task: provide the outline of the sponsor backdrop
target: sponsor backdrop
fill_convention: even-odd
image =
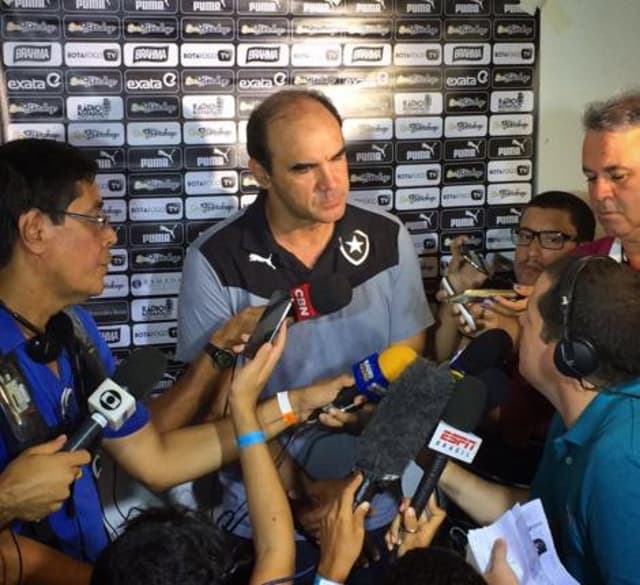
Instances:
[[[539,16],[528,14],[516,0],[1,0],[3,130],[6,138],[37,137],[65,140],[81,148],[97,160],[102,197],[119,236],[103,295],[88,305],[117,355],[139,345],[161,345],[171,354],[176,335],[176,314],[182,262],[187,245],[205,228],[253,201],[258,187],[246,169],[245,122],[255,105],[271,92],[290,87],[319,89],[332,97],[345,119],[352,199],[396,213],[408,227],[420,257],[427,290],[434,290],[454,236],[468,233],[476,250],[511,254],[510,228],[517,223],[522,206],[533,196]]]

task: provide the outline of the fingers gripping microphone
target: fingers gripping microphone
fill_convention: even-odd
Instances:
[[[449,458],[462,458],[462,454],[473,453],[472,460],[481,440],[473,435],[469,435],[479,424],[484,414],[487,401],[488,391],[486,384],[478,377],[467,375],[455,384],[452,397],[447,405],[441,421],[433,435],[429,444],[429,449],[433,455],[429,467],[424,473],[411,501],[411,506],[415,509],[416,517],[420,516],[433,492]]]
[[[244,355],[249,358],[253,358],[262,345],[273,340],[282,324],[287,317],[292,317],[296,323],[329,314],[337,311],[348,305],[352,297],[352,288],[347,278],[343,274],[335,273],[316,277],[309,282],[293,287],[288,290],[275,290],[244,349]]]
[[[416,456],[437,423],[450,397],[453,383],[447,366],[439,367],[419,357],[404,371],[397,381],[391,384],[387,398],[381,402],[362,434],[356,440],[356,469],[362,471],[364,479],[355,496],[355,505],[371,498],[375,492],[389,482],[399,478],[407,464]]]
[[[315,410],[306,422],[310,424],[317,422],[320,414],[327,411],[332,407],[347,412],[355,410],[354,400],[359,395],[364,395],[369,403],[377,403],[385,396],[389,388],[389,384],[397,380],[410,364],[414,362],[417,357],[415,350],[409,346],[397,345],[389,347],[380,353],[374,353],[352,366],[352,370],[355,381],[354,385],[344,388],[340,391],[333,403]]]
[[[166,369],[166,358],[163,353],[153,347],[145,347],[135,351],[116,369],[112,378],[106,378],[88,398],[88,407],[91,414],[68,440],[63,447],[63,451],[73,451],[90,448],[102,435],[103,429],[108,426],[113,430],[118,430],[136,412],[136,399],[143,399],[160,379]]]

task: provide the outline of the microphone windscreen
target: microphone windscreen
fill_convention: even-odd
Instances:
[[[346,276],[338,273],[332,273],[327,275],[322,275],[312,278],[309,282],[309,293],[312,305],[319,315],[326,315],[332,313],[341,309],[349,304],[352,298],[353,290]]]
[[[507,398],[511,381],[509,377],[501,368],[491,367],[477,374],[476,377],[482,380],[486,386],[487,390],[487,397],[486,410],[490,410],[502,404]]]
[[[389,476],[400,476],[409,461],[415,457],[438,422],[451,395],[453,383],[447,366],[439,367],[418,357],[390,387],[386,399],[381,402],[360,436],[356,438],[356,468],[364,472],[368,478],[377,481]]]
[[[393,345],[380,353],[378,360],[379,366],[383,376],[390,382],[396,381],[408,367],[411,364],[416,360],[417,354],[414,349],[409,346],[403,345]]]
[[[467,375],[456,383],[454,387],[452,396],[447,405],[442,417],[443,421],[461,431],[466,432],[472,432],[482,420],[485,410],[488,392],[487,387],[481,378]]]
[[[451,361],[450,368],[466,374],[475,374],[488,368],[494,366],[506,366],[511,359],[513,351],[513,345],[512,340],[508,333],[501,329],[490,329],[473,338],[469,344],[457,355]]]
[[[162,352],[155,348],[150,346],[146,346],[135,350],[117,367],[112,377],[113,381],[123,387],[138,400],[142,400],[146,397],[161,378],[165,371],[167,363],[166,357]]]

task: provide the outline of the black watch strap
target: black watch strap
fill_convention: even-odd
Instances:
[[[228,350],[218,347],[209,341],[205,346],[204,350],[211,358],[214,365],[222,370],[232,367],[235,363],[236,357],[234,353]]]

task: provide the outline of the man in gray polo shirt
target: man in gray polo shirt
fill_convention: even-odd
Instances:
[[[322,378],[349,371],[353,363],[392,344],[409,344],[420,354],[424,349],[426,328],[434,322],[425,298],[418,262],[409,234],[394,216],[348,204],[349,178],[340,115],[323,95],[304,91],[285,91],[272,95],[253,112],[247,127],[248,164],[262,191],[253,205],[204,232],[192,245],[185,261],[179,307],[178,358],[189,361],[201,351],[213,328],[247,305],[264,304],[275,289],[288,289],[320,275],[339,273],[347,277],[354,291],[350,304],[338,312],[292,326],[284,355],[265,389],[265,396]],[[354,464],[353,435],[321,428],[301,433],[288,447],[289,452],[315,480],[346,476]],[[219,475],[225,488],[222,509],[235,535],[251,538],[239,469],[227,469]],[[389,495],[383,493],[372,502],[376,512],[366,528],[373,530],[386,526],[394,516],[395,504]]]

